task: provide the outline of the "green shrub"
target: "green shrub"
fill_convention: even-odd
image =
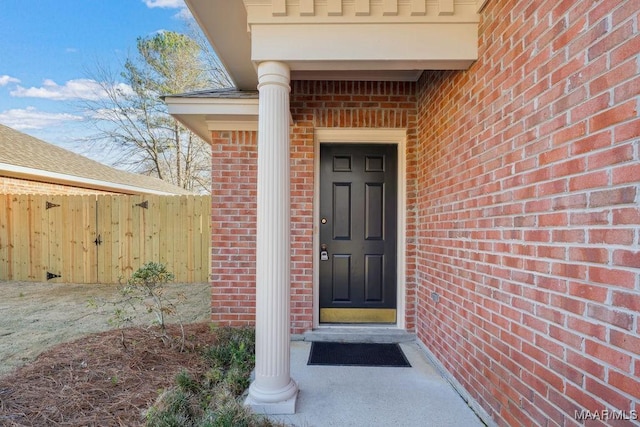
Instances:
[[[266,418],[253,414],[250,410],[237,400],[231,392],[223,389],[213,396],[212,402],[205,412],[202,419],[198,425],[200,427],[267,427],[276,425]]]
[[[195,426],[193,420],[202,416],[202,411],[194,403],[195,400],[193,395],[178,388],[171,388],[160,395],[153,406],[147,413],[147,425],[157,427],[183,427]]]
[[[147,427],[171,427],[186,426],[209,427],[268,427],[278,425],[261,416],[254,414],[239,401],[240,398],[249,385],[250,374],[255,362],[255,331],[250,328],[220,328],[216,330],[217,336],[216,344],[205,350],[203,356],[208,366],[206,372],[198,379],[192,377],[188,372],[184,371],[176,376],[176,385],[161,395],[155,404],[147,413]]]
[[[147,313],[155,315],[152,324],[158,326],[160,330],[159,337],[167,344],[173,340],[167,333],[166,324],[167,316],[176,316],[182,332],[181,345],[183,349],[185,342],[185,338],[183,325],[179,315],[177,307],[186,300],[184,294],[180,294],[173,300],[166,296],[166,285],[174,279],[174,275],[168,271],[164,264],[152,262],[148,262],[134,272],[126,284],[119,289],[119,295],[117,299],[99,304],[93,297],[88,304],[96,308],[103,305],[109,304],[114,307],[113,315],[108,319],[111,326],[121,329],[122,333],[122,345],[126,347],[123,328],[132,325],[141,308]]]
[[[177,315],[176,304],[168,299],[165,294],[165,288],[166,284],[174,280],[175,276],[167,270],[164,264],[152,262],[148,262],[134,272],[122,291],[123,295],[131,295],[136,299],[144,304],[147,312],[155,314],[157,324],[164,332],[166,329],[165,317],[169,315]]]

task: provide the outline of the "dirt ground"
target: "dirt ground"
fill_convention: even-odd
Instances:
[[[111,330],[90,335],[49,347],[35,360],[0,378],[0,425],[8,427],[124,427],[143,427],[146,423],[146,413],[164,391],[176,385],[176,374],[187,371],[192,378],[202,378],[209,366],[202,352],[217,341],[217,333],[208,321],[184,325],[185,341],[180,340],[181,328],[177,325],[168,325],[166,332],[172,339],[168,341],[158,339],[158,328],[132,327],[123,330],[126,338],[123,346],[121,331]]]
[[[111,329],[108,319],[113,315],[114,308],[111,304],[96,308],[90,307],[89,302],[92,297],[98,301],[111,301],[118,297],[118,285],[41,283],[25,282],[0,282],[0,378],[14,369],[33,360],[46,349],[58,344],[82,337],[86,335]],[[200,322],[209,320],[210,306],[210,292],[209,284],[167,284],[167,296],[171,297],[183,292],[187,299],[177,308],[184,323]],[[149,325],[152,318],[150,315],[140,313],[135,324]],[[166,320],[170,323],[175,323],[174,317]]]

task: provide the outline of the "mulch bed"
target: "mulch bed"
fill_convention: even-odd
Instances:
[[[196,375],[204,371],[204,363],[199,350],[214,343],[217,336],[208,323],[185,325],[187,341],[184,351],[180,352],[180,345],[175,343],[168,345],[149,331],[142,328],[132,328],[124,330],[126,347],[122,346],[121,332],[117,330],[91,335],[75,341],[58,345],[42,353],[36,361],[19,369],[0,379],[0,426],[144,426],[144,412],[154,403],[160,391],[174,384],[176,374],[185,369]],[[170,336],[179,337],[181,333],[178,326],[169,326]]]

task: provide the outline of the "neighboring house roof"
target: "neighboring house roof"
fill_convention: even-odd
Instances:
[[[4,176],[99,190],[130,194],[150,194],[169,195],[194,194],[182,188],[153,177],[122,171],[105,165],[0,124],[0,176]]]

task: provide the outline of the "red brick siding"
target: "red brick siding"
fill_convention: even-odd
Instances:
[[[68,195],[101,194],[115,194],[111,192],[61,185],[8,177],[4,177],[0,176],[0,194],[45,194]]]
[[[407,150],[411,154],[415,145],[416,103],[416,83],[378,82],[296,81],[292,84],[291,109],[294,125],[292,132],[292,222],[294,259],[292,269],[300,274],[292,282],[292,316],[295,329],[301,331],[312,328],[313,241],[313,226],[314,128],[397,128],[408,129]],[[415,317],[413,281],[409,279],[406,284],[408,301],[405,321],[408,329],[413,330]],[[409,153],[407,176],[413,176],[415,163]],[[413,204],[414,188],[409,184],[408,206]],[[407,256],[409,268],[413,265],[413,254],[409,246]],[[413,227],[412,217],[407,219],[408,227]],[[407,277],[414,278],[413,272],[409,271]],[[415,182],[409,178],[409,183]]]
[[[610,409],[640,412],[640,340],[640,268],[639,241],[640,209],[639,114],[640,74],[639,1],[600,1],[596,2],[554,1],[525,2],[491,0],[482,14],[480,32],[480,59],[466,72],[427,72],[420,82],[418,107],[417,188],[417,336],[500,425],[577,425],[574,411]],[[432,293],[440,294],[439,302],[434,301]]]
[[[255,317],[256,201],[257,183],[257,132],[213,132],[212,139],[212,321],[224,325],[239,326],[255,324]]]
[[[346,82],[316,82],[292,81],[291,108],[294,125],[291,131],[291,197],[292,233],[291,296],[292,333],[301,333],[312,328],[313,316],[313,221],[314,163],[314,128],[322,127],[408,128],[408,151],[414,153],[416,113],[416,83]],[[213,215],[212,267],[213,271],[213,320],[222,324],[240,325],[255,322],[255,200],[257,153],[255,134],[236,132],[213,132],[213,186],[212,193]],[[414,327],[415,310],[412,274],[410,270],[407,286],[408,301],[406,324],[410,330]],[[408,161],[408,173],[412,183],[415,175],[415,163],[411,157]],[[413,268],[413,242],[409,242],[408,268]],[[409,184],[409,204],[415,195],[415,189]],[[415,229],[412,219],[408,218],[408,228]]]

